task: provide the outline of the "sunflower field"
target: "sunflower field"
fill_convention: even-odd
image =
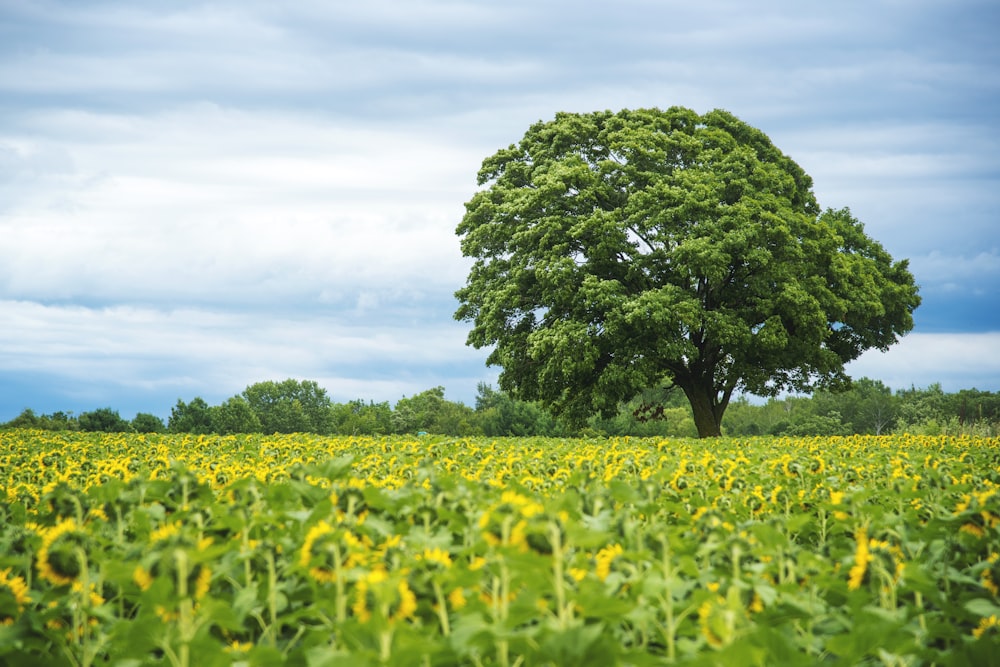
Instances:
[[[1000,665],[1000,438],[905,436],[694,440],[384,437],[138,435],[11,430],[0,433],[0,665],[138,666],[291,665],[322,667],[369,665]]]

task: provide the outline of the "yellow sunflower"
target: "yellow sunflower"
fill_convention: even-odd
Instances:
[[[421,553],[416,554],[416,559],[427,563],[439,565],[446,570],[452,566],[452,560],[448,552],[438,547],[427,548]]]
[[[42,532],[42,546],[38,553],[37,569],[40,577],[57,586],[72,584],[80,574],[82,566],[77,549],[83,546],[86,536],[74,519],[68,518]]]
[[[982,573],[980,579],[982,586],[991,592],[995,596],[1000,595],[1000,588],[993,577],[993,569],[998,567],[998,561],[1000,561],[1000,554],[993,552],[988,559],[989,567],[985,568]]]
[[[303,567],[309,567],[313,557],[313,549],[315,544],[325,536],[333,532],[333,528],[325,521],[321,520],[308,531],[304,542],[300,552],[300,565]],[[310,575],[315,579],[322,582],[329,582],[333,580],[333,574],[328,568],[312,567],[309,571]]]
[[[603,548],[598,552],[595,558],[596,564],[596,575],[601,581],[605,581],[610,573],[613,561],[624,552],[622,546],[616,543],[615,545]]]
[[[404,577],[393,583],[388,572],[380,568],[369,572],[358,581],[355,591],[355,599],[351,609],[355,616],[363,623],[367,623],[376,612],[391,622],[396,622],[413,617],[418,607],[416,597]]]
[[[869,563],[872,559],[869,546],[869,542],[865,528],[859,528],[857,536],[857,547],[855,555],[855,562],[849,573],[848,590],[856,590],[860,588],[865,576]]]
[[[139,587],[143,591],[147,591],[152,585],[154,580],[150,572],[141,565],[137,565],[133,572],[133,580]]]
[[[10,577],[11,567],[0,571],[0,595],[8,596],[13,599],[18,612],[23,611],[24,608],[31,600],[28,594],[29,589],[23,577],[18,576],[14,577]],[[0,613],[0,625],[9,625],[13,623],[14,618],[8,614]]]
[[[981,619],[977,627],[972,630],[972,635],[977,639],[981,639],[984,635],[988,635],[994,628],[1000,628],[1000,619],[995,615],[990,615],[992,616],[981,618]]]

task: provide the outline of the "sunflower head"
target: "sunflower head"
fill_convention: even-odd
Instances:
[[[609,575],[612,569],[612,565],[616,558],[622,555],[624,551],[621,545],[617,543],[616,544],[602,548],[595,557],[595,571],[597,576],[601,581],[605,581]]]
[[[977,639],[982,639],[984,636],[989,637],[1000,634],[1000,620],[996,615],[992,615],[980,619],[978,626],[972,630],[972,635]]]
[[[354,602],[351,607],[353,614],[364,624],[375,618],[383,619],[391,623],[396,623],[413,617],[418,607],[417,599],[404,576],[399,573],[390,574],[380,567],[365,574],[356,584]]]
[[[449,569],[452,565],[452,560],[449,552],[438,547],[431,548],[427,547],[423,552],[416,555],[416,559],[421,562],[427,567],[433,569]]]
[[[339,568],[349,569],[364,565],[378,554],[373,550],[370,539],[365,535],[358,536],[350,530],[342,527],[335,527],[321,520],[308,531],[299,553],[298,561],[300,566],[307,569],[311,578],[322,583],[334,582]]]
[[[154,579],[150,571],[145,568],[141,565],[138,565],[133,571],[133,580],[143,592],[148,590],[153,586]]]
[[[321,520],[308,531],[299,555],[299,563],[304,567],[308,567],[313,561],[315,554],[326,540],[327,536],[331,536],[335,530],[326,522]]]
[[[39,576],[54,585],[59,586],[72,584],[81,575],[84,564],[80,551],[86,549],[89,541],[87,535],[74,519],[66,519],[42,531],[42,546],[38,553],[37,566]]]
[[[59,482],[42,496],[42,504],[48,508],[50,515],[60,519],[76,517],[81,517],[87,513],[90,507],[90,501],[84,493],[74,489],[64,482]]]
[[[11,576],[11,567],[0,571],[0,625],[12,624],[16,617],[31,600],[28,587],[23,576]]]
[[[335,499],[337,507],[348,515],[357,516],[365,510],[367,505],[364,495],[365,483],[363,479],[351,478],[347,482],[347,487],[341,490],[340,494],[334,493],[330,499]]]

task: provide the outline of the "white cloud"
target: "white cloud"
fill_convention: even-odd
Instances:
[[[793,128],[777,128],[770,135],[778,147],[793,158],[814,180],[814,189],[821,206],[839,208],[846,206],[865,224],[867,232],[882,243],[894,256],[916,258],[933,250],[949,256],[969,256],[997,244],[995,209],[1000,205],[1000,191],[994,185],[1000,143],[981,121],[961,123],[921,120],[901,122],[891,118],[874,117],[862,122],[823,122],[811,127],[801,124]],[[921,281],[934,278],[920,275]]]
[[[868,351],[846,368],[852,377],[867,377],[879,380],[894,389],[928,386],[933,383],[940,383],[944,391],[951,392],[975,387],[981,390],[1000,391],[1000,332],[962,333],[935,334],[911,333],[886,352]]]
[[[1000,283],[1000,248],[995,246],[989,250],[984,250],[971,256],[948,254],[935,250],[926,255],[911,258],[911,269],[919,282],[925,282],[935,289],[947,292],[960,291],[975,295],[993,295],[995,299],[1000,299],[1000,295],[994,291]],[[1000,244],[1000,237],[991,241]]]
[[[350,317],[318,316],[272,316],[208,311],[188,308],[168,311],[131,307],[86,308],[78,306],[48,306],[22,301],[0,301],[0,317],[6,324],[0,332],[0,373],[30,371],[62,377],[70,384],[104,383],[146,392],[173,389],[183,395],[235,394],[254,381],[292,377],[315,380],[342,400],[359,397],[376,400],[391,400],[440,384],[448,385],[447,373],[470,373],[481,368],[485,355],[464,346],[465,328],[457,323],[380,325],[377,329]],[[476,382],[467,378],[464,387],[451,386],[468,394]]]
[[[177,7],[154,7],[150,5],[52,6],[42,10],[22,9],[15,17],[45,26],[32,48],[18,49],[0,64],[0,89],[23,94],[54,93],[88,96],[103,94],[173,94],[195,99],[216,99],[231,94],[247,95],[264,104],[273,103],[273,96],[321,93],[328,104],[336,93],[354,96],[359,102],[375,90],[446,81],[455,84],[515,83],[533,74],[534,66],[526,58],[498,58],[467,52],[467,34],[515,25],[508,11],[459,3],[339,3],[289,4],[279,7],[269,3],[223,2]],[[460,54],[447,46],[454,41],[466,47]]]
[[[42,138],[18,149],[20,155],[64,151],[75,172],[42,176],[25,190],[0,221],[6,243],[0,249],[0,292],[8,298],[62,299],[76,297],[120,301],[177,298],[198,300],[207,291],[240,302],[276,297],[309,300],[321,290],[389,289],[407,284],[417,291],[458,287],[468,265],[461,257],[454,229],[462,215],[461,203],[473,193],[475,171],[482,156],[475,150],[421,134],[419,128],[382,129],[341,127],[304,115],[231,111],[210,104],[148,117],[114,117],[76,112],[54,113],[33,122],[56,135],[82,135],[88,125],[104,139],[53,142]]]

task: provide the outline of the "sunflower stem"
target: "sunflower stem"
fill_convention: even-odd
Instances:
[[[188,582],[189,566],[187,554],[183,549],[178,549],[173,553],[177,564],[177,583],[179,602],[179,619],[178,624],[180,643],[178,655],[178,667],[190,667],[190,642],[193,638],[194,631],[193,616],[193,606],[188,589]]]
[[[450,625],[446,600],[439,582],[435,579],[432,583],[437,605],[437,613],[441,626],[443,635],[446,637],[450,636]]]
[[[267,562],[268,576],[268,599],[269,625],[267,629],[268,643],[275,647],[277,643],[275,634],[278,622],[277,585],[277,578],[275,561],[273,552],[269,548],[265,553],[265,557]]]
[[[341,555],[339,545],[335,543],[332,547],[333,550],[336,600],[336,605],[335,612],[337,625],[341,625],[346,621],[347,615],[347,601],[341,561]]]
[[[554,584],[556,600],[558,624],[560,629],[567,629],[569,621],[569,609],[566,603],[564,564],[560,528],[553,520],[550,525],[553,564]]]

